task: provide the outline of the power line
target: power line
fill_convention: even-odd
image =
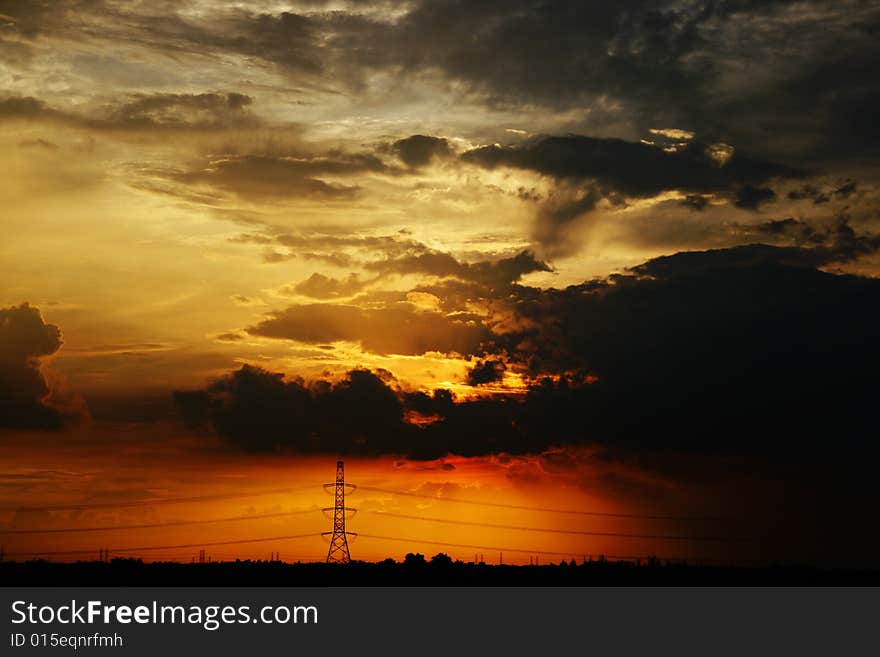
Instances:
[[[574,557],[583,553],[575,550],[563,551],[558,551],[514,548],[508,547],[458,543],[430,540],[359,533],[360,538],[366,538],[414,544],[422,544],[446,547],[456,547],[491,551],[520,553],[537,555],[568,556]],[[688,561],[699,562],[730,563],[737,560],[723,559],[717,559],[698,557],[687,557],[631,556],[604,554],[602,555],[607,558],[623,560],[638,560],[651,558],[663,561],[680,562]]]
[[[637,514],[606,512],[551,508],[495,502],[478,501],[446,496],[440,497],[426,494],[367,486],[359,486],[357,490],[362,490],[392,494],[444,502],[449,502],[491,507],[542,512],[591,516],[638,519],[686,521],[691,520],[720,520],[722,516],[694,516],[660,515]]]
[[[489,528],[525,531],[606,537],[669,540],[707,541],[730,542],[745,541],[750,539],[715,536],[700,536],[626,533],[612,532],[603,532],[580,530],[572,530],[549,528],[541,528],[470,521],[419,516],[391,512],[375,511],[367,511],[375,514],[404,519]]]
[[[50,534],[59,533],[78,533],[167,527],[208,524],[276,518],[315,512],[318,508],[310,508],[284,512],[278,512],[233,516],[222,518],[195,520],[186,520],[123,525],[113,525],[81,528],[73,527],[38,529],[24,529],[0,530],[0,535]]]
[[[23,506],[0,506],[0,511],[44,511],[83,510],[103,508],[127,508],[141,506],[149,506],[228,499],[235,499],[256,497],[315,489],[319,484],[266,490],[246,493],[220,494],[208,495],[140,500],[117,502],[99,502],[61,505]]]
[[[113,502],[98,502],[74,504],[30,506],[0,506],[0,511],[48,511],[81,510],[108,508],[128,508],[140,506],[150,506],[229,499],[241,499],[309,490],[314,489],[318,484],[303,486],[282,488],[244,493],[218,494]],[[454,497],[443,497],[406,491],[359,485],[358,490],[363,490],[438,501],[508,509],[602,517],[659,520],[720,520],[722,516],[696,516],[662,515],[604,512],[553,508],[471,500]]]
[[[204,542],[185,544],[115,548],[108,550],[112,553],[126,553],[178,549],[199,548],[226,545],[232,545],[278,541],[321,536],[320,532],[313,532],[304,534],[286,535],[248,539],[241,539],[224,541]],[[93,553],[94,549],[79,550],[33,551],[7,553],[8,556],[57,556]]]

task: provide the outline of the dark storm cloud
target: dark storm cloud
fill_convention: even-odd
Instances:
[[[209,426],[233,445],[249,451],[286,450],[338,454],[399,454],[419,459],[433,459],[449,454],[485,454],[497,449],[521,451],[530,447],[512,432],[513,403],[505,400],[456,404],[449,391],[435,390],[432,394],[401,392],[388,372],[353,369],[339,382],[317,381],[307,383],[300,379],[285,380],[283,375],[247,365],[229,375],[215,381],[203,390],[174,392],[174,400],[183,420],[194,427]],[[404,420],[405,409],[442,420],[421,430]]]
[[[695,130],[705,138],[745,145],[752,151],[790,155],[794,152],[870,152],[879,135],[874,119],[880,96],[872,65],[878,58],[877,40],[871,36],[880,22],[880,12],[871,2],[841,6],[828,2],[731,2],[701,3],[630,0],[616,3],[521,0],[482,3],[445,0],[416,2],[409,11],[391,21],[349,13],[242,17],[236,27],[260,36],[260,55],[302,74],[315,67],[355,86],[362,83],[366,70],[391,70],[400,75],[437,72],[485,98],[488,103],[516,106],[538,104],[555,108],[592,107],[597,118],[602,116],[601,98],[619,106],[617,113],[636,130],[673,124]],[[763,74],[740,81],[735,71],[759,65]],[[316,33],[325,38],[315,52]]]
[[[843,200],[848,198],[854,194],[859,187],[855,181],[849,180],[834,186],[820,186],[812,184],[806,184],[796,189],[790,191],[787,196],[790,200],[800,200],[807,199],[812,200],[815,205],[820,205],[825,204],[833,200]]]
[[[719,147],[697,141],[685,141],[668,150],[653,144],[575,135],[542,137],[516,146],[485,146],[463,153],[460,159],[484,168],[509,167],[528,170],[554,178],[558,187],[539,205],[533,238],[550,253],[563,253],[572,249],[572,242],[566,231],[571,224],[593,211],[603,198],[615,206],[626,205],[627,199],[650,198],[668,190],[686,194],[686,205],[699,211],[709,203],[705,195],[717,195],[744,209],[757,210],[760,205],[775,198],[775,192],[765,185],[779,179],[802,177],[805,173],[787,166],[754,158],[726,149],[719,154]]]
[[[57,326],[45,323],[38,309],[25,304],[0,309],[0,428],[25,428],[56,429],[61,426],[62,414],[45,403],[50,391],[41,369],[40,358],[54,354],[61,346],[61,333]]]
[[[813,185],[807,184],[798,189],[793,190],[788,193],[788,198],[792,200],[797,200],[808,199],[812,200],[815,205],[820,205],[826,203],[830,200],[830,196]]]
[[[864,256],[873,254],[880,251],[880,234],[868,233],[859,233],[852,227],[847,218],[843,217],[836,221],[833,225],[823,232],[816,232],[810,236],[810,241],[818,245],[818,251],[827,253],[827,263],[844,263],[852,261]]]
[[[368,50],[364,62],[388,66],[400,63],[405,70],[438,69],[498,103],[517,104],[535,102],[555,107],[589,106],[599,99],[611,99],[636,129],[673,124],[692,129],[705,138],[744,144],[753,151],[804,152],[817,145],[827,152],[855,148],[867,153],[880,134],[873,119],[880,95],[871,63],[877,60],[879,46],[871,35],[880,21],[880,10],[868,2],[841,7],[831,2],[729,2],[701,3],[631,0],[615,3],[520,0],[515,2],[481,3],[452,0],[419,3],[406,15],[383,29],[382,51],[367,47],[355,33],[354,42]],[[740,81],[734,72],[747,66],[760,66],[763,74]],[[358,32],[366,36],[377,27],[360,25]]]
[[[535,343],[541,346],[523,360],[533,367],[555,369],[580,365],[598,377],[599,381],[580,390],[549,383],[536,400],[545,403],[544,410],[534,415],[534,423],[547,422],[572,436],[589,433],[610,442],[697,449],[788,450],[808,452],[813,458],[828,441],[837,441],[837,449],[867,449],[872,372],[880,363],[880,350],[871,335],[879,318],[880,284],[876,280],[830,274],[786,263],[788,252],[749,260],[727,250],[698,254],[682,254],[647,263],[636,270],[653,278],[623,277],[601,291],[585,292],[577,288],[557,292],[521,309],[541,323]]]
[[[502,360],[488,358],[483,360],[479,360],[468,372],[466,382],[472,386],[477,386],[502,381],[506,367]]]
[[[771,201],[776,198],[776,194],[772,189],[765,187],[758,187],[750,185],[746,185],[737,190],[734,204],[737,207],[750,210],[756,210],[763,204]]]
[[[751,245],[728,250],[728,252],[764,252],[768,257],[782,259],[781,253],[787,253],[786,261],[790,263],[800,263],[806,266],[822,266],[834,264],[845,264],[880,251],[880,235],[867,232],[858,232],[851,224],[847,215],[838,215],[833,220],[822,225],[790,217],[766,222],[752,228],[759,235],[772,237],[782,242],[792,243],[798,246],[785,249],[775,249],[762,245]]]
[[[388,378],[366,370],[351,370],[343,380],[333,383],[321,381],[307,385],[301,380],[284,381],[283,375],[248,366],[244,367],[214,382],[204,390],[174,392],[174,400],[184,419],[193,426],[208,424],[233,444],[248,451],[264,451],[284,448],[302,452],[383,454],[397,452],[403,430],[403,405],[397,391],[390,387]]]
[[[444,389],[435,389],[431,394],[423,391],[405,393],[403,397],[405,408],[427,417],[445,417],[454,411],[455,397],[451,391]]]
[[[219,8],[207,13],[187,11],[187,4],[155,7],[93,1],[2,3],[0,13],[7,17],[6,30],[21,42],[56,37],[98,38],[147,44],[166,52],[242,56],[284,72],[301,87],[363,92],[375,73],[436,82],[439,89],[455,89],[463,97],[494,107],[589,111],[589,122],[619,136],[635,137],[649,128],[675,126],[697,132],[704,140],[729,142],[753,152],[794,161],[800,156],[833,159],[841,154],[875,155],[880,133],[874,119],[880,106],[880,86],[874,73],[880,47],[875,37],[880,13],[876,3],[784,0],[700,2],[641,0],[571,2],[560,0],[512,0],[508,1],[424,0],[397,6],[393,13],[368,3],[344,8],[316,6],[298,12]]]
[[[799,247],[783,247],[764,244],[750,244],[716,250],[684,252],[668,256],[660,256],[634,267],[631,271],[641,276],[663,279],[676,276],[683,272],[688,273],[725,267],[735,268],[769,266],[787,266],[801,268],[814,268],[827,263],[827,253],[821,250]],[[632,282],[626,277],[621,277],[619,281],[625,284]]]
[[[793,231],[803,231],[808,229],[809,225],[807,222],[790,217],[782,219],[772,220],[760,224],[755,228],[760,232],[772,236],[789,234]]]
[[[406,302],[379,308],[362,308],[352,305],[318,303],[292,306],[285,310],[272,313],[269,318],[246,330],[252,335],[317,344],[340,341],[359,342],[365,350],[380,354],[420,355],[431,351],[468,355],[481,352],[483,343],[490,337],[490,331],[475,317],[459,315],[449,316],[438,312],[417,310]]]
[[[374,388],[386,388],[405,409],[433,419],[430,423],[412,425],[399,417],[397,404],[384,420],[385,443],[357,444],[358,430],[346,437],[330,428],[322,429],[344,440],[350,452],[372,452],[377,449],[414,458],[436,458],[447,454],[536,453],[557,445],[603,444],[610,447],[757,455],[776,463],[841,463],[855,455],[875,454],[877,446],[870,440],[880,352],[875,336],[880,310],[880,281],[819,271],[799,247],[753,246],[680,254],[650,260],[626,274],[562,289],[508,288],[503,297],[514,320],[511,326],[475,327],[450,338],[448,316],[409,310],[377,311],[323,304],[293,307],[250,329],[255,334],[310,342],[356,339],[375,352],[419,353],[429,348],[481,355],[468,380],[473,385],[499,380],[505,366],[532,381],[526,394],[455,401],[446,393],[404,393],[384,374]],[[246,390],[225,399],[219,389],[207,395],[235,408]],[[331,388],[297,383],[293,391]],[[277,399],[273,394],[254,393],[254,409],[258,399]],[[471,295],[481,286],[461,281]],[[290,406],[281,394],[278,409]],[[320,440],[305,449],[322,450]],[[298,450],[297,442],[283,443]]]
[[[765,183],[776,178],[794,178],[802,176],[802,172],[787,166],[754,158],[735,152],[725,161],[717,160],[710,145],[699,142],[690,142],[678,150],[670,152],[649,144],[576,135],[543,137],[523,145],[513,146],[485,146],[463,153],[462,160],[490,169],[503,166],[530,170],[559,179],[594,181],[605,197],[615,193],[632,198],[646,198],[671,190],[693,193],[728,193],[742,186]]]
[[[428,165],[434,158],[444,158],[453,155],[453,150],[448,141],[444,138],[422,135],[414,135],[395,141],[391,146],[391,150],[409,167],[416,168]]]

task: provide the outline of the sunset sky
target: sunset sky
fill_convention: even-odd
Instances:
[[[378,2],[0,0],[0,541],[7,553],[193,544],[327,531],[323,490],[341,455],[355,484],[352,557],[374,560],[416,551],[474,559],[473,545],[510,548],[510,562],[605,554],[864,565],[877,555],[877,531],[864,521],[876,501],[878,326],[880,310],[880,148],[879,5],[861,1],[573,2],[415,0]],[[326,544],[314,537],[207,548],[217,558],[325,558]],[[455,502],[448,498],[613,515],[566,514]],[[20,533],[133,524],[158,526],[99,532]],[[198,547],[130,555],[190,560]],[[255,515],[267,517],[190,526],[167,523]],[[182,497],[202,500],[114,507],[109,504]],[[454,544],[392,542],[378,535]]]

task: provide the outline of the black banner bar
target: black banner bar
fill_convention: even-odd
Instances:
[[[880,588],[425,588],[2,588],[3,655],[96,653],[126,655],[290,655],[365,650],[369,655],[473,654],[485,650],[487,655],[534,655],[561,648],[577,649],[577,654],[654,655],[721,655],[855,654],[877,649],[876,619]]]

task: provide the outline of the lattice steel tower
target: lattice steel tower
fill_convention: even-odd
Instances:
[[[322,534],[331,536],[327,559],[327,563],[350,563],[351,559],[348,544],[348,535],[357,536],[352,532],[347,532],[345,527],[346,513],[356,510],[345,506],[345,487],[353,488],[352,484],[346,484],[344,480],[344,462],[340,459],[337,463],[335,484],[324,484],[325,489],[334,488],[335,501],[333,509],[333,531]],[[324,511],[330,511],[329,507]]]

